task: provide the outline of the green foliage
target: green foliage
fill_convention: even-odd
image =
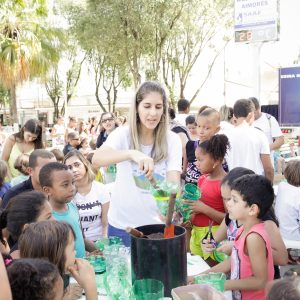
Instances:
[[[1,107],[2,105],[4,106],[9,103],[10,99],[9,90],[2,85],[0,83],[0,103]]]
[[[62,36],[61,31],[48,22],[48,8],[45,0],[19,0],[15,1],[7,0],[2,0],[0,14],[0,79],[5,86],[11,90],[13,111],[11,111],[13,116],[13,121],[18,122],[17,117],[15,93],[16,86],[21,82],[30,78],[39,77],[45,75],[52,63],[56,63],[59,58],[59,44]]]
[[[226,35],[226,31],[232,24],[232,1],[228,0],[86,0],[84,5],[71,3],[66,10],[70,24],[70,28],[82,48],[91,56],[95,56],[92,65],[94,69],[96,88],[95,96],[103,110],[105,100],[99,96],[100,82],[107,93],[107,101],[110,108],[110,98],[109,94],[115,81],[117,86],[126,86],[130,77],[136,89],[143,78],[154,80],[163,80],[168,89],[172,103],[175,104],[176,96],[183,96],[189,76],[195,64],[209,48],[212,54],[208,61],[203,61],[206,66],[201,71],[202,81],[194,95],[195,97],[207,79],[217,57],[229,39]]]

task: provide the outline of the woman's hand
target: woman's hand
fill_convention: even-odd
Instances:
[[[189,205],[189,209],[187,210],[192,210],[194,214],[195,213],[201,213],[205,214],[207,206],[208,205],[206,205],[201,201],[188,200],[184,200],[184,204],[185,204]]]
[[[148,179],[152,179],[152,177],[154,170],[154,162],[152,158],[137,150],[131,150],[131,160],[137,163],[139,167],[139,169],[143,171]]]

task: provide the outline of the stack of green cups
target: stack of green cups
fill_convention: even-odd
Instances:
[[[182,201],[187,200],[191,200],[196,201],[200,198],[201,194],[200,190],[196,185],[189,183],[188,183],[184,185],[183,192],[181,197]],[[186,210],[190,208],[189,207],[188,205],[182,203],[181,208],[181,213],[183,217],[183,221],[185,222],[189,220],[192,212],[190,211],[192,210]]]
[[[132,288],[132,299],[137,300],[159,300],[163,298],[164,296],[164,286],[162,282],[158,280],[152,279],[141,279],[135,281]]]
[[[170,194],[178,191],[178,185],[175,183],[163,181],[163,182],[158,183],[156,187],[150,186],[150,191],[156,202],[157,207],[160,212],[163,216],[167,216],[169,197],[170,199]]]
[[[213,287],[219,291],[222,292],[224,292],[224,286],[226,279],[226,275],[223,273],[208,273],[210,274],[197,275],[194,280],[196,284],[207,284]]]

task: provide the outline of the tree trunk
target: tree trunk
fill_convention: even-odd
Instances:
[[[115,114],[115,110],[117,98],[117,92],[118,92],[117,88],[114,88],[113,91],[114,92],[113,97],[113,111]]]
[[[185,85],[186,84],[180,84],[180,99],[185,99],[184,95]]]
[[[13,123],[19,123],[17,111],[17,107],[16,90],[16,86],[14,83],[10,89],[10,99],[11,97],[10,107],[11,125],[13,125]]]
[[[54,105],[54,111],[53,116],[54,120],[57,120],[59,116],[59,112],[58,103],[57,103],[55,104]]]

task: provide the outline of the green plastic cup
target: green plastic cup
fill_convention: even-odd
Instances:
[[[226,275],[223,273],[208,273],[210,274],[197,275],[194,280],[196,284],[207,284],[213,287],[219,291],[222,292],[224,292],[224,286],[226,279]]]
[[[216,261],[220,263],[221,262],[222,262],[228,258],[228,254],[227,256],[226,254],[222,252],[218,252],[216,249],[213,253],[213,255]]]
[[[200,190],[199,189],[196,185],[189,183],[188,183],[184,185],[183,192],[181,197],[181,201],[187,200],[191,200],[196,201],[200,198],[201,194]],[[181,213],[183,217],[183,221],[185,222],[189,220],[191,220],[190,219],[192,212],[191,210],[186,210],[190,208],[189,207],[186,203],[185,205],[182,201],[181,209]]]
[[[136,280],[133,285],[132,290],[133,299],[138,300],[158,300],[164,297],[164,286],[162,282],[154,279],[142,279],[140,280]]]
[[[121,238],[116,236],[112,236],[110,237],[109,238],[109,245],[122,245],[123,243]]]
[[[186,200],[198,200],[200,198],[201,194],[200,190],[199,189],[196,185],[189,183],[188,183],[184,185],[182,198]]]
[[[103,251],[106,245],[107,247],[110,243],[110,242],[109,238],[103,237],[102,238],[96,241],[95,244],[96,248],[100,250],[101,251]]]
[[[96,274],[100,274],[105,272],[106,268],[106,262],[104,257],[99,255],[93,255],[91,256],[85,257],[85,258],[93,267]]]

